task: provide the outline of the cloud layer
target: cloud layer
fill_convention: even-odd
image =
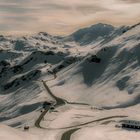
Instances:
[[[71,1],[65,0],[40,0],[42,1],[34,0],[0,0],[0,32],[8,34],[15,34],[32,33],[42,31],[46,31],[52,34],[68,34],[79,28],[83,26],[87,26],[99,22],[103,22],[110,23],[116,25],[129,24],[133,24],[140,21],[140,0],[85,0],[69,0]]]

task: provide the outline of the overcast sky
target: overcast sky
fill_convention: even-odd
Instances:
[[[130,24],[134,24],[140,21],[140,0],[0,0],[0,33],[12,34],[16,34],[31,33],[42,31],[46,31],[52,34],[62,34],[60,35],[68,34],[84,26],[88,26],[100,22],[110,23],[116,25]]]

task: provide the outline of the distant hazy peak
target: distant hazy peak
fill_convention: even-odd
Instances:
[[[81,29],[73,33],[70,37],[74,39],[75,41],[80,43],[81,45],[85,45],[90,43],[95,40],[99,38],[97,37],[103,37],[108,35],[117,28],[113,26],[108,24],[99,23],[94,25],[93,25],[89,27]]]

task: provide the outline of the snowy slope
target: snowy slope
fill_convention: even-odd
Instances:
[[[58,76],[56,83],[52,84],[54,93],[62,95],[63,98],[65,98],[76,101],[86,102],[90,102],[91,104],[95,104],[102,105],[106,107],[110,106],[111,107],[125,107],[137,104],[139,103],[139,87],[140,81],[139,77],[140,47],[140,38],[139,40],[140,32],[140,26],[138,26],[121,35],[117,37],[110,42],[104,45],[100,44],[94,48],[93,46],[91,49],[90,54],[87,55],[87,57],[69,71],[62,75]],[[102,59],[100,63],[88,62],[95,53],[98,58]],[[61,82],[65,80],[65,84],[59,88],[59,82]],[[64,93],[65,88],[69,88],[72,90],[67,91],[67,94]]]
[[[71,39],[77,42],[82,45],[86,45],[93,42],[94,40],[94,42],[98,40],[100,40],[112,33],[115,29],[116,28],[110,25],[99,23],[97,24],[96,24],[92,26],[87,28],[81,29],[75,32],[67,38],[70,39]]]

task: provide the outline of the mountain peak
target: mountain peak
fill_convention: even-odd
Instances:
[[[102,23],[98,23],[94,25],[92,25],[92,26],[81,29],[73,33],[71,36],[74,40],[82,45],[86,45],[94,41],[95,40],[96,40],[100,37],[106,37],[104,36],[108,35],[113,32],[116,28],[111,25]]]

